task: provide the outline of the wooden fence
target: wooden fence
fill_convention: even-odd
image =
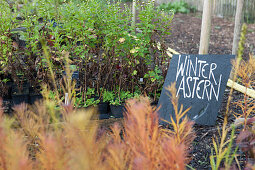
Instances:
[[[235,13],[237,0],[212,0],[214,5],[213,10],[214,15],[224,17],[230,17],[235,16]],[[244,11],[244,17],[245,21],[255,21],[255,0],[245,0]],[[205,0],[182,0],[195,7],[200,11],[202,11],[203,7],[203,1]],[[181,1],[179,0],[156,0],[157,3],[166,3],[176,1]]]

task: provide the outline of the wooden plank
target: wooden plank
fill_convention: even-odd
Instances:
[[[250,97],[255,98],[255,90],[247,88],[235,82],[234,82],[230,79],[229,78],[227,85],[227,86],[232,88],[236,90],[245,94],[245,93]]]

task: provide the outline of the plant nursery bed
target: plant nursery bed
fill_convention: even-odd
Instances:
[[[196,137],[194,141],[193,140],[192,153],[191,151],[192,160],[189,165],[194,168],[197,169],[210,169],[211,166],[210,163],[211,148],[213,147],[212,142],[212,138],[219,135],[218,131],[218,127],[220,128],[223,123],[224,119],[224,115],[226,110],[226,106],[230,89],[226,89],[225,93],[224,94],[222,105],[217,118],[216,124],[213,126],[208,126],[194,125],[194,128],[196,133]],[[234,104],[230,104],[230,109],[231,113],[229,114],[228,121],[228,126],[234,122],[235,118],[232,113],[236,108]],[[238,92],[234,92],[233,97],[233,101],[237,101],[241,99],[242,94]]]
[[[140,14],[140,18],[136,23],[141,33],[136,32],[130,28],[131,13],[127,19],[128,10],[117,19],[110,17],[117,12],[120,8],[102,5],[108,10],[101,10],[101,6],[95,6],[91,3],[91,8],[78,8],[80,4],[71,6],[74,11],[68,10],[69,6],[64,5],[59,12],[67,15],[57,16],[64,21],[56,21],[49,19],[34,18],[30,28],[31,35],[25,31],[19,34],[13,32],[5,35],[6,41],[1,41],[2,46],[11,51],[6,57],[14,59],[5,63],[8,67],[0,71],[13,70],[8,75],[16,75],[12,78],[4,77],[0,79],[7,81],[17,78],[18,71],[36,87],[41,87],[41,82],[48,83],[47,90],[49,100],[56,102],[66,99],[67,103],[69,99],[63,96],[71,93],[64,93],[61,89],[62,85],[75,90],[80,89],[75,95],[74,106],[82,109],[100,105],[99,114],[91,119],[99,124],[99,130],[110,130],[113,124],[117,123],[123,127],[123,112],[126,108],[120,107],[115,113],[116,106],[120,106],[129,99],[145,94],[151,98],[151,105],[156,107],[166,75],[170,59],[164,50],[169,47],[182,54],[198,54],[201,28],[201,13],[175,14],[172,21],[168,22],[171,17],[166,18],[159,23],[153,26],[147,18],[147,13],[154,20],[157,13],[151,3]],[[223,124],[230,92],[230,88],[226,88],[215,125],[211,126],[193,125],[196,136],[190,149],[191,160],[187,166],[197,169],[211,169],[210,158],[213,148],[213,138],[220,137],[219,133]],[[234,29],[234,22],[232,18],[213,17],[212,28],[210,39],[209,54],[231,54]],[[11,115],[13,111],[12,106],[25,101],[32,104],[34,100],[42,98],[39,92],[31,90],[27,86],[26,97],[22,96],[13,89],[4,91],[8,94],[3,100],[3,106],[4,112]],[[234,114],[243,112],[237,103],[245,99],[244,94],[234,91],[232,95],[232,99],[228,108],[228,128],[236,121]],[[255,55],[255,24],[248,24],[243,57],[247,61],[250,53]],[[245,166],[245,154],[238,150],[237,159],[241,168]],[[88,18],[95,15],[94,9],[102,11],[102,17]],[[21,37],[30,40],[26,46],[19,41]],[[157,49],[157,42],[161,42],[163,49]],[[70,31],[72,26],[77,27],[77,32]],[[17,26],[21,23],[29,20],[20,21],[16,18]],[[234,134],[239,134],[241,130],[237,128]],[[254,109],[249,117],[255,117]],[[62,99],[57,95],[62,92]],[[171,31],[168,30],[170,22]],[[237,145],[234,140],[233,147]],[[80,15],[79,10],[84,10]],[[9,9],[9,15],[13,11]],[[15,98],[18,102],[12,102]],[[81,23],[75,22],[85,20]],[[32,35],[35,30],[37,34]],[[74,71],[72,76],[70,70]],[[163,126],[164,129],[170,126]],[[82,33],[86,34],[86,39]],[[71,69],[71,65],[76,67]],[[33,48],[34,52],[30,53]],[[37,25],[33,25],[34,21]]]
[[[176,13],[174,16],[171,26],[172,30],[170,35],[165,38],[166,46],[171,48],[182,54],[198,54],[200,38],[201,24],[201,13],[185,14]],[[193,143],[191,154],[192,159],[189,164],[192,168],[199,169],[211,169],[210,161],[211,149],[213,146],[212,141],[213,137],[219,136],[218,129],[222,126],[226,109],[230,88],[226,88],[223,99],[221,108],[218,115],[216,123],[214,126],[208,126],[194,125],[194,129],[196,134],[196,137]],[[209,54],[231,54],[233,37],[234,27],[234,22],[233,18],[227,18],[214,17],[212,23],[212,30],[210,39]],[[246,42],[244,48],[244,53],[243,57],[246,59],[248,58],[250,53],[255,55],[255,24],[247,24],[248,26],[246,38]],[[241,113],[241,111],[234,102],[236,102],[242,99],[244,95],[240,92],[234,91],[232,96],[233,98],[229,108],[228,127],[237,119],[233,115],[233,113]],[[239,161],[240,166],[243,167],[246,159],[243,153],[238,153],[241,155],[237,157]],[[103,124],[107,125],[106,127],[113,122],[119,122],[123,119],[114,119],[110,120],[100,120]],[[236,134],[240,134],[240,130],[236,129]],[[255,115],[251,115],[251,117],[255,116]]]
[[[214,126],[204,126],[195,124],[194,127],[193,126],[196,136],[196,137],[193,142],[190,154],[192,158],[191,162],[189,164],[191,167],[199,170],[202,169],[211,169],[210,161],[211,149],[213,146],[212,141],[213,137],[219,137],[219,133],[218,128],[219,130],[222,126],[224,119],[224,115],[226,111],[226,108],[228,97],[230,90],[231,89],[227,88],[224,94],[224,97],[221,108],[219,111],[216,123]],[[230,110],[228,118],[228,128],[235,121],[235,117],[233,115],[234,112],[241,112],[239,111],[234,103],[242,99],[243,98],[243,94],[239,92],[233,92],[233,100],[232,104],[230,104],[229,110]],[[107,130],[109,130],[111,126],[115,123],[118,123],[121,127],[122,125],[123,118],[109,118],[111,119],[98,120],[94,120],[99,123],[100,129]],[[240,166],[243,167],[246,159],[245,158],[244,154],[240,153],[239,152],[240,156],[237,157],[239,161]],[[240,131],[238,128],[235,133],[239,135]]]
[[[169,47],[182,54],[198,54],[200,38],[202,13],[196,13],[184,14],[178,13],[174,15],[171,25],[172,30],[170,35],[165,38],[166,46]],[[211,169],[210,161],[211,149],[213,147],[212,142],[212,138],[219,135],[217,127],[221,127],[223,123],[225,114],[228,97],[230,89],[228,87],[224,94],[222,105],[218,115],[217,120],[215,126],[205,126],[195,125],[194,128],[196,133],[196,137],[193,143],[192,154],[192,160],[189,165],[196,169]],[[231,54],[233,37],[234,29],[234,18],[223,18],[214,16],[212,22],[212,29],[210,39],[209,54]],[[255,24],[247,24],[247,32],[243,58],[248,59],[250,54],[255,54]],[[229,127],[236,119],[233,115],[233,113],[241,113],[240,107],[238,109],[235,103],[243,98],[243,94],[234,90],[233,99],[230,105],[229,111],[228,124]],[[241,166],[244,166],[245,157],[243,153],[238,153],[241,155],[238,159]],[[238,134],[240,130],[236,129],[236,134]],[[255,117],[254,113],[250,117]]]

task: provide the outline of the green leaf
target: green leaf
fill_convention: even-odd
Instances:
[[[132,74],[133,76],[136,75],[137,75],[137,70],[134,70]]]

